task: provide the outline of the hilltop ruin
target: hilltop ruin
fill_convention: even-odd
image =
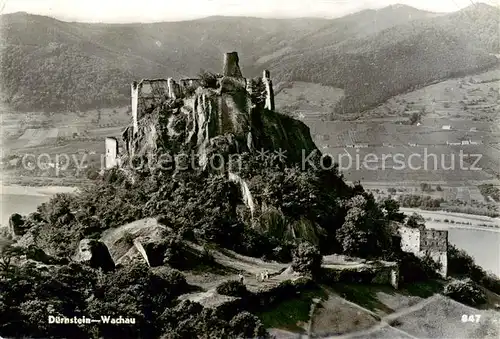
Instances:
[[[145,79],[131,84],[131,124],[122,134],[123,143],[120,148],[117,139],[106,138],[106,169],[119,165],[124,159],[143,156],[156,157],[163,152],[176,153],[195,152],[202,166],[206,164],[208,155],[213,148],[225,149],[225,153],[239,153],[263,148],[271,151],[281,149],[289,152],[290,160],[299,160],[302,150],[309,152],[316,148],[310,136],[309,129],[303,123],[275,112],[273,85],[269,70],[264,70],[262,77],[252,78],[243,77],[239,64],[239,58],[236,52],[224,53],[222,74],[205,73],[199,78],[185,78],[178,81],[171,78],[163,79]]]

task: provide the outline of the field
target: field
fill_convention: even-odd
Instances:
[[[322,85],[313,83],[299,82],[281,83],[276,86],[275,93],[276,109],[277,111],[289,114],[298,118],[305,117],[321,119],[333,112],[335,105],[339,99],[343,97],[344,93],[342,89]]]
[[[374,183],[388,187],[400,184],[414,186],[422,182],[431,182],[451,186],[456,191],[449,193],[459,199],[471,199],[470,191],[475,198],[480,198],[476,186],[482,183],[500,184],[500,128],[499,91],[500,69],[471,76],[444,81],[392,98],[378,107],[356,115],[333,112],[332,107],[342,94],[342,90],[306,83],[291,83],[276,96],[276,106],[301,120],[309,126],[313,139],[321,151],[332,156],[343,170],[343,174],[348,181],[360,181],[367,184]],[[419,115],[418,123],[410,124],[410,115]],[[328,96],[329,105],[323,104]]]
[[[500,119],[498,87],[499,69],[470,77],[453,79],[431,85],[393,98],[378,107],[357,116],[335,113],[335,105],[344,94],[342,89],[305,82],[281,83],[276,85],[276,111],[287,113],[301,120],[310,127],[311,135],[320,150],[332,156],[340,165],[346,180],[390,185],[401,183],[408,185],[417,185],[421,182],[431,182],[454,187],[462,187],[463,191],[454,192],[455,196],[467,199],[469,191],[475,192],[476,186],[482,183],[500,184]],[[83,112],[70,112],[62,114],[4,112],[2,125],[3,141],[1,147],[4,170],[7,177],[53,177],[55,173],[31,173],[19,170],[20,157],[25,154],[39,155],[47,152],[52,160],[56,154],[69,154],[99,167],[104,149],[104,138],[108,136],[119,136],[124,127],[131,121],[127,106]],[[419,124],[408,124],[409,117],[417,112],[420,117]]]
[[[104,139],[109,136],[119,137],[123,129],[130,121],[130,114],[127,107],[94,110],[86,112],[72,112],[52,114],[36,112],[22,114],[15,112],[3,111],[1,150],[2,165],[4,180],[16,183],[34,185],[39,183],[43,185],[72,185],[86,178],[84,171],[74,171],[78,167],[83,168],[91,165],[97,168],[103,165],[101,158],[104,153]],[[41,164],[36,169],[32,169],[38,160]],[[55,164],[59,162],[59,169]],[[22,163],[25,156],[25,164]]]

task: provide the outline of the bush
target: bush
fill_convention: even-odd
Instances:
[[[243,297],[247,296],[249,292],[248,291],[245,285],[239,281],[233,280],[229,280],[231,281],[227,281],[220,284],[216,287],[216,292],[222,295],[225,295],[235,297]]]
[[[160,317],[160,321],[163,325],[162,334],[161,339],[201,338],[210,337],[216,338],[221,337],[229,332],[229,326],[228,322],[218,317],[215,310],[204,308],[198,303],[185,300],[180,303],[175,307],[166,309]]]
[[[202,85],[203,87],[210,88],[217,88],[217,75],[214,73],[203,70],[201,70],[199,74],[199,78],[201,79]]]
[[[448,249],[448,272],[450,276],[471,278],[475,282],[479,283],[485,275],[484,271],[474,263],[474,259],[464,251],[459,249],[453,245],[450,245]]]
[[[487,299],[485,294],[481,288],[469,278],[464,280],[455,280],[447,284],[444,289],[444,295],[445,295],[459,302],[472,306],[477,306],[486,303]]]
[[[487,273],[481,280],[481,285],[490,290],[498,294],[500,293],[500,280],[498,277],[491,273]]]
[[[438,264],[437,264],[429,258],[420,259],[411,253],[401,253],[400,264],[400,278],[402,282],[407,283],[417,282],[424,281],[438,277],[436,272],[439,268]]]
[[[322,256],[318,248],[306,242],[301,242],[297,247],[292,254],[292,267],[294,271],[307,274],[315,275],[319,273],[321,269],[322,260]]]

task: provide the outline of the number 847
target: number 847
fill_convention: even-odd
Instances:
[[[461,321],[465,323],[468,322],[478,323],[481,317],[481,315],[480,314],[470,315],[465,314],[461,316]]]

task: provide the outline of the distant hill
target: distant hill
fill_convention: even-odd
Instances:
[[[270,68],[276,81],[297,80],[321,83],[343,88],[347,91],[341,110],[360,110],[373,105],[392,95],[435,79],[488,67],[497,60],[488,53],[498,49],[498,42],[493,38],[498,37],[498,9],[484,5],[469,8],[460,12],[446,15],[427,12],[403,5],[396,5],[377,10],[366,10],[342,18],[330,20],[314,18],[292,19],[266,19],[243,17],[212,17],[190,21],[143,24],[93,24],[64,22],[52,18],[24,13],[16,13],[1,16],[0,29],[3,35],[3,42],[0,46],[2,79],[1,98],[11,109],[23,111],[51,111],[84,110],[99,107],[123,105],[129,102],[129,83],[137,79],[151,77],[180,77],[197,75],[202,67],[219,72],[221,53],[231,50],[238,51],[245,74],[255,76],[265,68]]]

